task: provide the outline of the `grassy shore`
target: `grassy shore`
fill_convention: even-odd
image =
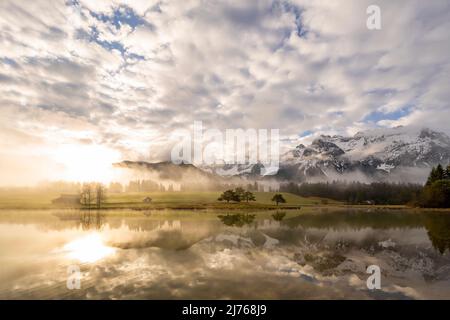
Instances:
[[[288,203],[276,205],[271,200],[275,192],[254,192],[256,201],[252,202],[231,203],[216,201],[221,192],[143,192],[141,193],[111,193],[107,195],[106,203],[102,204],[102,209],[117,210],[172,210],[176,211],[185,210],[227,210],[255,211],[275,210],[279,209],[286,210],[294,210],[302,208],[302,212],[306,212],[310,208],[346,209],[350,208],[355,209],[394,210],[431,211],[440,211],[450,212],[450,209],[429,209],[413,208],[403,205],[351,205],[341,202],[324,198],[312,197],[303,197],[288,193],[281,193]],[[0,210],[40,210],[68,208],[82,208],[81,206],[65,205],[56,205],[52,204],[52,200],[59,197],[61,193],[53,192],[36,191],[31,189],[18,191],[12,190],[0,190]],[[151,203],[146,203],[142,201],[148,196],[152,199]]]
[[[216,201],[221,192],[154,192],[144,193],[115,193],[108,194],[106,201],[102,206],[105,209],[120,209],[153,210],[163,209],[184,210],[219,209],[234,210],[260,210],[283,209],[298,209],[303,206],[330,205],[334,206],[343,204],[336,201],[327,199],[310,197],[307,198],[288,193],[282,193],[287,203],[276,205],[271,199],[275,193],[271,192],[255,192],[256,201],[250,202],[230,203]],[[59,197],[59,193],[52,192],[24,191],[19,192],[15,191],[4,191],[0,193],[0,209],[51,209],[55,208],[68,207],[63,205],[53,205],[52,200]],[[146,203],[143,201],[147,196],[152,199],[151,203]]]

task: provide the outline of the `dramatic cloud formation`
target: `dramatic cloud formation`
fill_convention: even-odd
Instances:
[[[51,1],[38,0],[22,2],[3,0],[0,6],[0,184],[19,184],[26,181],[70,176],[70,159],[77,157],[118,160],[125,159],[166,160],[171,146],[170,135],[176,128],[187,128],[196,120],[203,121],[205,127],[223,128],[280,128],[284,141],[296,143],[300,137],[328,133],[351,134],[368,127],[405,125],[426,126],[449,133],[450,102],[450,3],[446,0],[421,1],[417,0],[377,1],[381,9],[382,30],[368,30],[366,9],[373,1],[358,0],[346,1],[267,0],[237,1],[197,0],[175,1],[114,0],[108,1],[67,0]]]

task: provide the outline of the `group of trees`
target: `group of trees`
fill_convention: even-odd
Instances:
[[[125,188],[127,192],[166,192],[166,191],[170,192],[174,191],[173,184],[169,184],[166,188],[162,183],[158,183],[154,181],[150,180],[133,180],[135,181],[130,181],[127,187]]]
[[[284,184],[280,186],[280,191],[287,192],[307,197],[320,197],[343,201],[349,204],[367,204],[394,205],[409,204],[423,207],[438,208],[450,208],[450,165],[445,168],[440,164],[436,167],[433,167],[425,185],[415,184],[376,182],[368,184],[359,182],[351,182],[351,183],[335,181],[331,182],[311,183],[304,183],[300,184],[292,183]]]
[[[331,182],[311,183],[294,184],[294,183],[284,184],[280,186],[280,191],[293,193],[305,197],[321,197],[345,202],[349,204],[379,204],[383,205],[390,204],[405,204],[414,202],[422,190],[422,186],[418,184],[390,183],[382,182],[377,182],[368,184],[359,182],[346,182],[335,181]]]
[[[112,193],[131,192],[172,192],[176,190],[173,184],[167,184],[159,183],[155,181],[147,179],[138,179],[136,180],[129,181],[128,185],[123,185],[118,182],[111,182],[108,188],[108,192]],[[176,185],[178,191],[211,191],[232,190],[238,188],[242,188],[242,184],[234,183],[225,183],[217,181],[205,182],[187,181],[183,181]],[[247,184],[243,187],[250,192],[262,192],[266,191],[270,192],[274,192],[278,189],[256,181],[255,181]]]
[[[256,201],[255,195],[250,191],[246,190],[241,187],[238,187],[233,190],[234,189],[229,189],[223,192],[218,199],[218,201],[226,201],[228,204],[230,201],[237,202],[246,201],[244,202]],[[271,200],[271,201],[276,202],[277,206],[280,203],[286,203],[286,201],[283,196],[282,194],[275,194]]]
[[[106,188],[103,184],[99,183],[83,183],[80,194],[80,201],[83,206],[89,209],[94,208],[100,209],[102,205],[106,200]]]
[[[228,204],[230,201],[237,202],[246,201],[244,202],[256,201],[256,199],[254,195],[251,191],[247,190],[245,190],[241,187],[237,187],[237,188],[224,191],[218,199],[218,201],[226,201]]]
[[[145,179],[143,180],[135,180],[129,181],[128,185],[123,185],[118,182],[111,182],[108,188],[108,192],[112,193],[133,192],[170,192],[174,191],[174,185],[170,184],[166,186],[164,184],[156,182],[152,180]]]
[[[433,167],[418,200],[418,205],[423,207],[442,208],[450,208],[450,164],[445,170],[440,163],[437,167]]]
[[[236,183],[229,182],[225,182],[217,180],[217,181],[200,182],[190,181],[184,181],[180,183],[180,191],[219,191],[233,189],[240,187],[242,187],[249,191],[254,192],[264,192],[266,191],[271,192],[275,192],[278,188],[266,182],[256,181],[243,185],[242,182]]]
[[[445,170],[440,163],[439,163],[437,167],[433,167],[427,180],[426,185],[427,186],[429,186],[436,182],[440,180],[450,180],[450,166],[449,164]]]
[[[123,185],[118,182],[113,182],[108,186],[108,191],[112,193],[129,192],[172,192],[176,190],[173,184],[163,184],[152,180],[144,179],[142,180],[133,180],[128,183],[128,185]],[[177,190],[182,191],[220,191],[225,189],[227,190],[231,189],[242,188],[242,184],[216,182],[212,181],[207,183],[203,182],[189,181],[182,181],[177,186]],[[272,188],[256,181],[244,186],[247,191],[252,192],[263,192],[267,190],[272,193]]]

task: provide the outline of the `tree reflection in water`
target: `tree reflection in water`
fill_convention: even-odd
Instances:
[[[426,226],[428,236],[434,248],[438,250],[443,255],[448,248],[450,251],[450,216],[447,214],[428,214],[425,220],[425,228]]]
[[[342,214],[330,213],[303,215],[288,219],[285,219],[287,213],[282,211],[278,211],[271,215],[274,221],[283,221],[289,226],[294,228],[300,225],[306,228],[330,228],[333,230],[339,230],[339,226],[346,225],[356,230],[363,228],[383,229],[397,228],[404,229],[416,227],[423,227],[427,230],[427,234],[434,249],[443,254],[450,249],[450,215],[441,213],[430,213],[422,215],[417,215],[398,213],[359,214],[353,213]],[[84,210],[79,213],[79,221],[83,230],[100,230],[105,223],[105,214],[100,210]],[[254,223],[256,214],[238,213],[236,214],[217,215],[221,222],[226,226],[241,227]]]
[[[284,212],[280,212],[278,211],[272,215],[272,218],[276,221],[282,221],[286,215],[286,213]]]
[[[388,213],[382,212],[375,214],[363,214],[351,212],[342,214],[330,213],[303,215],[284,220],[287,226],[294,227],[301,225],[306,228],[330,228],[333,230],[339,230],[343,226],[348,226],[354,229],[355,231],[364,228],[368,228],[384,230],[395,228],[406,229],[411,228],[424,227],[427,231],[428,237],[434,249],[444,254],[448,248],[450,252],[450,214],[436,213],[431,213],[420,215],[413,215],[409,213]],[[235,214],[219,215],[218,217],[224,225],[240,227],[253,223],[255,219],[255,214]],[[275,221],[281,221],[285,218],[286,212],[278,211],[271,215]]]
[[[100,211],[101,210],[95,210],[97,211],[93,212],[90,210],[85,210],[80,213],[80,223],[81,225],[83,230],[89,230],[93,229],[100,230],[104,224],[105,222],[105,214]]]
[[[237,214],[218,215],[218,217],[222,222],[224,224],[228,226],[233,226],[242,227],[245,225],[250,225],[254,220],[256,215],[254,214],[244,214],[240,213],[238,214]]]

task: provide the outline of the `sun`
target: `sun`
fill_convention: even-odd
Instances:
[[[93,181],[107,183],[114,180],[115,174],[112,164],[118,161],[120,157],[118,152],[110,148],[100,145],[77,145],[70,144],[59,147],[54,155],[54,159],[64,167],[61,178],[64,180],[84,182]]]
[[[64,250],[66,251],[69,258],[78,260],[82,262],[92,263],[111,255],[115,253],[115,249],[111,247],[106,246],[103,242],[100,235],[97,233],[93,233],[81,238],[77,239],[69,243],[64,246]]]

